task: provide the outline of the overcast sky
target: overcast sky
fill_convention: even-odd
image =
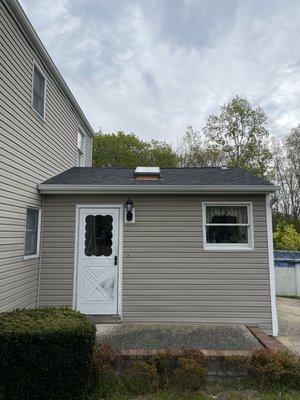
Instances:
[[[196,129],[201,129],[208,115],[218,111],[219,106],[236,94],[247,97],[254,105],[263,107],[268,115],[270,132],[275,135],[283,135],[300,122],[300,0],[294,0],[120,0],[21,0],[21,4],[43,42],[95,130],[101,127],[104,132],[122,130],[135,133],[144,138],[163,139],[174,142],[184,133],[186,125],[190,124]]]

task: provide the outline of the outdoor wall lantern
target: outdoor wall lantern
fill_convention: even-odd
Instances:
[[[135,221],[135,210],[133,201],[130,199],[130,195],[129,197],[125,204],[124,203],[125,215],[125,223],[134,223]]]

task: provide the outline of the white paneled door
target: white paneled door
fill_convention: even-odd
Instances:
[[[119,261],[120,209],[116,208],[90,207],[79,207],[78,218],[77,268],[76,299],[76,309],[83,313],[93,315],[118,315]]]

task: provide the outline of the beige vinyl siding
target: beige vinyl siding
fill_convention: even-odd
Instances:
[[[164,195],[133,195],[136,211],[136,223],[124,225],[123,248],[123,320],[129,322],[207,322],[257,324],[271,334],[271,311],[269,277],[265,196],[236,196]],[[45,200],[40,294],[39,301],[41,305],[72,305],[73,291],[75,220],[76,204],[123,204],[128,196],[118,195],[46,195]],[[253,206],[255,251],[245,251],[215,252],[203,250],[202,203],[207,201],[253,201]]]
[[[1,162],[0,167],[0,312],[19,307],[34,307],[37,302],[37,290],[39,259],[24,260],[24,249],[26,210],[27,205],[42,206],[42,199],[36,188],[38,183],[77,164],[77,133],[79,125],[85,134],[86,154],[86,165],[91,166],[91,138],[83,128],[80,119],[63,93],[46,69],[25,37],[15,21],[6,8],[4,2],[0,0],[0,158]],[[45,120],[40,119],[31,107],[32,101],[32,77],[33,59],[47,76]]]

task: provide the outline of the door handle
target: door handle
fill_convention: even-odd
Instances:
[[[117,254],[114,258],[114,265],[117,265],[118,259],[118,258]]]

